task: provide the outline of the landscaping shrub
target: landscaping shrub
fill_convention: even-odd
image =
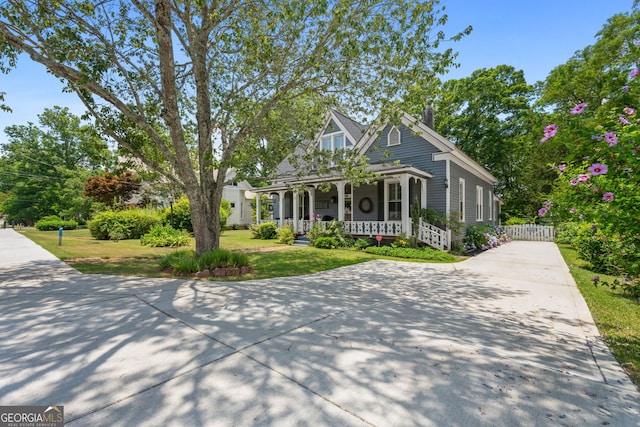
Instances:
[[[589,263],[593,271],[603,273],[616,273],[617,257],[613,254],[620,254],[622,251],[621,242],[613,235],[607,235],[596,225],[583,224],[579,227],[576,238],[573,241],[572,245],[577,252],[579,257]]]
[[[509,241],[510,241],[509,236],[501,229],[497,227],[489,225],[480,225],[476,226],[469,226],[467,229],[466,236],[464,242],[466,249],[472,251],[477,249],[486,250],[500,245]]]
[[[250,265],[249,264],[249,258],[247,254],[236,252],[232,252],[231,255],[230,262],[230,266],[238,268]]]
[[[415,259],[449,262],[455,261],[455,257],[448,253],[430,248],[408,248],[384,246],[379,247],[375,246],[371,246],[364,249],[365,252],[378,255],[396,257],[400,258]]]
[[[40,231],[51,231],[58,230],[61,226],[65,230],[74,230],[78,228],[78,222],[71,220],[67,221],[63,220],[57,216],[46,216],[41,219],[37,222],[35,224],[36,229]]]
[[[194,250],[182,250],[176,251],[161,258],[159,263],[162,268],[171,268],[175,272],[181,274],[192,274],[207,269],[212,270],[216,268],[222,268],[233,267],[238,268],[250,265],[248,255],[241,253],[234,253],[224,249],[216,249],[203,254],[197,259]]]
[[[354,245],[355,249],[360,250],[362,250],[370,246],[374,246],[375,242],[371,239],[367,238],[357,238],[359,239],[355,240]]]
[[[160,217],[156,214],[144,209],[129,209],[131,210],[113,211],[107,211],[99,213],[89,222],[88,227],[92,236],[99,240],[110,240],[137,239],[150,231],[153,226],[160,224]]]
[[[277,226],[275,222],[264,222],[258,225],[252,224],[250,228],[252,234],[252,238],[257,239],[268,240],[277,238]]]
[[[314,247],[324,249],[334,249],[338,247],[339,243],[335,238],[331,237],[318,237],[312,243]]]
[[[354,246],[354,238],[349,234],[344,232],[342,222],[334,220],[325,225],[324,231],[322,228],[322,223],[318,221],[313,221],[311,228],[307,233],[307,235],[313,246],[317,247],[315,241],[321,238],[331,238],[333,243],[333,247],[338,248],[346,248]],[[321,245],[325,246],[328,244],[326,240]]]
[[[574,222],[568,222],[558,225],[556,228],[557,233],[555,241],[558,244],[572,244],[577,237],[581,226],[581,224]]]
[[[161,268],[173,268],[174,264],[180,263],[184,259],[195,259],[195,250],[188,250],[180,250],[172,252],[159,259],[159,264]],[[193,271],[197,273],[197,270]]]
[[[187,196],[183,196],[173,204],[173,223],[171,223],[172,214],[171,211],[171,207],[165,208],[162,214],[164,224],[171,224],[175,229],[184,230],[193,233],[193,228],[191,220],[190,205]],[[232,212],[230,204],[228,201],[223,199],[220,206],[220,229],[222,230],[226,229],[227,220]]]
[[[191,241],[191,235],[187,232],[183,230],[177,230],[169,226],[154,225],[148,233],[142,236],[140,240],[141,245],[153,247],[175,247],[188,245]]]
[[[529,224],[533,221],[523,218],[515,217],[511,217],[506,220],[505,225],[520,225]]]
[[[292,245],[295,240],[295,234],[292,225],[286,223],[284,226],[277,229],[276,231],[278,239],[278,242],[288,245]]]

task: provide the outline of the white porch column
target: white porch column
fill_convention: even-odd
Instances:
[[[344,221],[344,208],[345,198],[344,189],[345,183],[342,181],[336,183],[336,186],[338,194],[338,221]]]
[[[296,234],[298,232],[299,206],[299,192],[295,189],[293,192],[293,229]]]
[[[286,190],[284,190],[278,192],[279,200],[279,225],[282,226],[284,225],[285,215],[285,200]]]
[[[313,187],[308,187],[309,199],[309,220],[313,222],[315,215],[315,188]]]
[[[261,216],[261,193],[256,193],[256,223],[259,224],[260,224],[262,219]]]
[[[421,208],[426,210],[427,206],[427,179],[420,179],[421,185]]]
[[[400,176],[401,194],[401,201],[402,223],[402,229],[406,236],[411,236],[411,227],[410,206],[409,175],[404,174]]]

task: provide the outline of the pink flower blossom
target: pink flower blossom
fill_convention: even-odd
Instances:
[[[639,75],[640,75],[640,69],[636,68],[630,72],[629,77],[633,79]]]
[[[623,110],[624,113],[628,115],[633,115],[635,113],[635,109],[634,109],[630,107],[625,107]]]
[[[584,217],[583,213],[582,215],[581,213],[579,216],[579,219],[583,219]]]
[[[629,125],[632,123],[630,122],[626,119],[627,118],[623,116],[619,116],[619,121],[624,125]]]
[[[593,176],[602,175],[606,174],[608,172],[608,168],[605,164],[595,163],[593,164],[588,169],[588,170]]]
[[[572,214],[577,212],[577,209],[574,207],[573,207],[569,210],[570,214],[571,212]]]
[[[539,141],[541,142],[545,142],[551,138],[556,135],[558,127],[556,124],[550,124],[545,127],[544,132],[544,137]]]
[[[566,164],[561,164],[557,167],[560,171],[564,171],[566,168]]]
[[[588,103],[579,103],[569,112],[574,115],[583,113],[586,108],[588,105]]]
[[[577,186],[579,183],[579,181],[575,179],[571,179],[573,180],[570,180],[570,184],[573,186]]]
[[[609,143],[609,146],[614,146],[618,144],[618,140],[616,135],[615,132],[607,132],[605,135],[605,142]]]
[[[578,181],[580,182],[584,182],[588,180],[589,180],[590,176],[587,174],[579,174],[578,177]]]
[[[630,89],[629,86],[625,85],[626,86],[623,86],[621,90],[622,90],[623,93],[627,93],[629,90]]]
[[[614,200],[614,194],[611,192],[605,192],[602,198],[605,202],[610,202]]]
[[[542,208],[538,210],[538,214],[540,217],[544,217],[548,212],[549,211],[545,208]]]

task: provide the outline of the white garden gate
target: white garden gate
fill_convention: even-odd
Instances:
[[[520,225],[512,225],[504,227],[508,235],[514,240],[541,241],[555,241],[555,227],[533,224],[522,224]]]

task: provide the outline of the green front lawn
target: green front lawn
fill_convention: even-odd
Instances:
[[[595,287],[591,279],[598,274],[602,281],[613,281],[614,277],[594,273],[588,269],[588,265],[577,256],[576,252],[568,245],[558,245],[563,256],[589,308],[600,333],[603,337],[616,358],[622,366],[629,374],[636,386],[640,387],[640,305],[638,301],[624,296],[619,291],[615,291],[603,286]]]
[[[24,235],[61,259],[72,263],[73,267],[82,273],[95,274],[106,274],[151,277],[170,277],[161,270],[158,263],[159,258],[177,249],[175,248],[151,248],[140,245],[140,240],[102,241],[93,239],[87,229],[81,230],[64,231],[62,245],[58,247],[58,231],[46,232],[26,228]],[[218,278],[214,279],[232,281],[303,275],[359,263],[374,259],[398,259],[390,257],[369,254],[361,251],[333,249],[329,250],[310,247],[297,247],[282,245],[273,240],[252,239],[249,230],[228,230],[221,235],[221,247],[230,250],[247,252],[253,273],[234,277]],[[189,248],[195,248],[193,242]]]

